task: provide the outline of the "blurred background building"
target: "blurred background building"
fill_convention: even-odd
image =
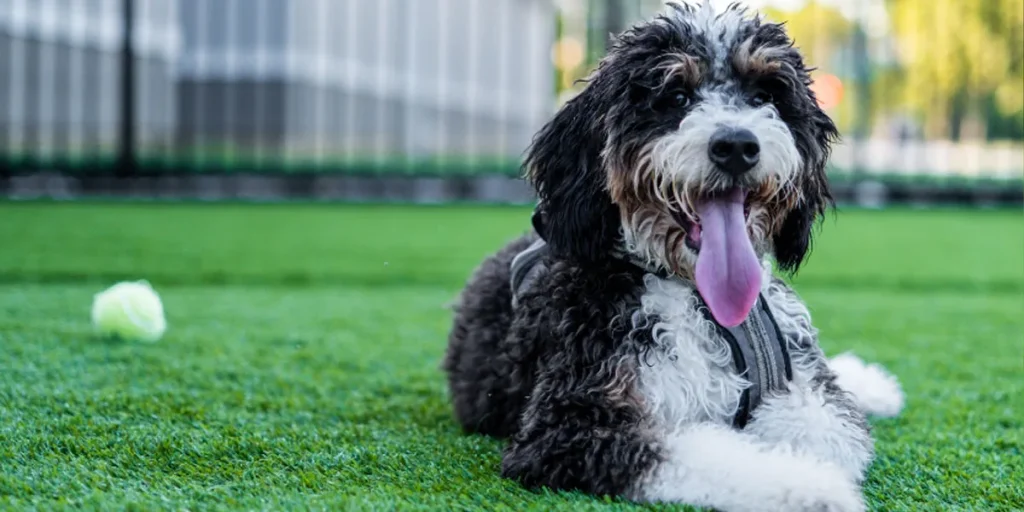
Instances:
[[[8,160],[50,162],[80,159],[84,154],[111,157],[118,146],[119,121],[123,99],[120,83],[123,30],[123,13],[120,0],[0,0],[0,155]],[[134,54],[137,94],[136,107],[137,138],[143,147],[168,142],[177,126],[176,95],[181,36],[176,0],[155,0],[140,3],[133,19],[135,32]]]
[[[515,184],[520,156],[534,133],[576,88],[605,52],[609,35],[663,8],[661,0],[0,0],[0,190],[15,196],[47,194],[55,182],[66,196],[134,190],[163,195],[194,195],[214,181],[259,180],[267,197],[316,195],[325,186],[338,197],[527,200],[520,184]],[[831,171],[843,199],[861,201],[1020,202],[1024,170],[1024,0],[752,0],[745,3],[783,21],[814,66],[817,95],[843,131],[844,140],[835,150]]]
[[[184,47],[178,63],[179,147],[227,146],[240,151],[284,151],[289,158],[328,160],[400,155],[414,157],[451,154],[509,155],[522,147],[552,107],[552,79],[548,55],[554,36],[554,8],[548,0],[374,0],[179,0]]]

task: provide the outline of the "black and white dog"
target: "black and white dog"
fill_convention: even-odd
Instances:
[[[717,13],[706,1],[703,5],[670,4],[665,13],[622,34],[579,95],[567,103],[536,136],[524,165],[540,199],[531,233],[509,244],[478,267],[461,295],[444,363],[457,418],[466,431],[509,438],[500,472],[530,488],[545,487],[654,502],[669,501],[730,511],[851,511],[864,509],[860,486],[874,453],[866,414],[897,414],[904,404],[898,382],[877,365],[866,366],[850,354],[829,361],[822,352],[806,305],[771,269],[795,272],[809,251],[813,227],[832,204],[824,168],[838,131],[814,99],[808,67],[782,27],[736,6]]]

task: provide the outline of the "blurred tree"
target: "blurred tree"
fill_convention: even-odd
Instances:
[[[861,26],[851,18],[878,20],[850,15],[859,11],[835,0],[807,0],[791,11],[768,6],[763,11],[772,21],[784,21],[797,46],[804,52],[810,65],[842,78],[846,98],[832,112],[844,134],[864,137],[877,119],[902,122],[908,114],[918,121],[926,137],[974,137],[1024,139],[1024,0],[882,0],[888,15],[888,27]],[[644,1],[604,0],[585,2],[587,32],[584,63],[562,76],[564,87],[588,73],[604,53],[608,35],[637,17],[640,9],[645,17],[655,10]],[[918,131],[903,123],[907,136]]]
[[[856,24],[833,6],[824,4],[816,0],[810,0],[796,10],[785,10],[773,7],[767,7],[762,11],[772,21],[785,23],[788,31],[795,44],[803,53],[808,64],[820,70],[840,77],[847,92],[843,101],[835,107],[832,113],[841,131],[845,134],[855,131],[858,126],[865,124],[866,116],[870,115],[870,109],[857,107],[865,98],[865,91],[859,90],[860,81],[856,75],[857,70],[849,60],[844,57],[852,52],[851,42],[856,33]]]
[[[980,123],[988,114],[1011,119],[1020,117],[1024,108],[1024,0],[887,0],[903,68],[901,92],[903,103],[924,119],[925,135],[936,137],[963,135],[965,124],[980,125],[982,130],[997,127],[1000,123]]]
[[[763,11],[771,21],[784,22],[795,43],[801,50],[809,63],[813,66],[831,66],[830,61],[839,49],[848,43],[854,29],[854,24],[837,9],[814,0],[810,0],[797,11],[789,11],[767,6]]]
[[[841,76],[848,93],[834,114],[844,133],[864,136],[876,118],[910,114],[920,121],[926,136],[959,138],[963,136],[1024,139],[1024,0],[884,0],[890,24],[888,36],[877,31],[867,39],[860,26],[841,10],[835,1],[808,0],[795,10],[765,9],[770,19],[787,22],[787,28],[811,65]],[[891,63],[879,57],[879,51],[894,53]]]

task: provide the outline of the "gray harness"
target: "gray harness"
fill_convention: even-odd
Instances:
[[[784,339],[763,295],[759,295],[756,304],[744,321],[735,327],[727,328],[715,321],[702,299],[699,308],[706,318],[715,325],[719,333],[729,343],[736,371],[752,384],[742,393],[739,407],[733,421],[737,428],[744,428],[754,411],[768,395],[779,394],[785,391],[788,383],[792,378],[791,359]]]
[[[734,426],[742,429],[748,423],[753,412],[767,395],[783,392],[792,378],[791,359],[784,339],[763,295],[759,296],[757,302],[744,322],[735,327],[727,328],[715,321],[709,310],[697,293],[700,312],[715,325],[718,332],[729,344],[736,371],[750,382],[750,386],[743,391],[738,409],[733,420]],[[544,270],[547,245],[543,239],[539,239],[515,256],[511,264],[512,305],[516,308],[520,296],[533,285]]]
[[[535,242],[514,257],[511,263],[511,276],[512,302],[513,307],[518,307],[518,297],[533,284],[538,276],[545,270],[544,259],[548,251],[546,242],[542,239],[538,238]]]

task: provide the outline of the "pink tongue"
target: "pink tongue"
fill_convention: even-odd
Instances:
[[[697,287],[715,319],[724,327],[733,327],[743,322],[756,301],[761,286],[761,268],[745,227],[744,206],[745,193],[738,188],[730,191],[724,196],[705,202],[700,208],[701,237],[695,275]]]

